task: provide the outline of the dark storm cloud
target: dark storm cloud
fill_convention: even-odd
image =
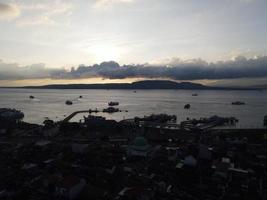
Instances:
[[[158,65],[152,65],[148,64],[144,65],[125,65],[121,66],[115,62],[105,62],[98,65],[88,66],[80,65],[76,70],[74,69],[70,72],[61,75],[61,77],[75,78],[94,77],[96,76],[113,79],[118,79],[138,77],[151,78],[168,78],[178,80],[189,80],[212,79],[224,79],[247,78],[267,77],[267,56],[258,57],[254,59],[249,59],[239,56],[235,60],[223,61],[215,63],[208,63],[200,59],[197,59],[184,61],[177,59],[173,60],[166,64]]]
[[[51,69],[45,68],[44,64],[35,64],[30,66],[20,67],[16,64],[12,64],[5,63],[0,60],[0,80],[20,79],[39,78],[70,79],[74,79],[96,77],[100,77],[112,79],[137,78],[167,78],[177,80],[196,80],[207,79],[211,80],[224,79],[251,78],[256,78],[267,77],[267,56],[263,56],[252,59],[248,59],[240,56],[234,60],[215,62],[217,63],[209,63],[200,59],[187,60],[185,61],[178,59],[174,59],[165,64],[157,65],[148,64],[136,65],[123,65],[121,66],[117,63],[113,61],[97,64],[90,66],[80,65],[77,69],[73,68],[70,72],[63,69]]]

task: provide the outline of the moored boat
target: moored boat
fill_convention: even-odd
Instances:
[[[68,100],[64,103],[67,105],[72,105],[74,103],[72,101]]]
[[[110,113],[118,112],[121,111],[117,108],[112,107],[108,107],[108,108],[103,109],[103,112]]]
[[[112,101],[107,104],[110,106],[118,106],[119,104],[119,102],[114,102]]]
[[[190,104],[186,104],[184,107],[184,109],[190,109],[191,105]]]

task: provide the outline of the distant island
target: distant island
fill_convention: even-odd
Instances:
[[[95,84],[56,84],[40,86],[26,86],[21,88],[38,89],[127,89],[131,90],[142,89],[174,89],[193,90],[242,90],[249,89],[251,90],[253,88],[234,88],[220,87],[216,87],[206,86],[198,83],[186,82],[180,82],[180,83],[172,81],[166,80],[146,80],[142,81],[139,81],[131,83],[117,83]]]

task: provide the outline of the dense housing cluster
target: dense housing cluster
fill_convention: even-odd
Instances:
[[[160,200],[171,199],[175,200],[182,199],[190,199],[194,200],[201,199],[257,199],[262,200],[267,198],[267,136],[266,129],[251,130],[227,129],[189,130],[177,129],[163,125],[153,126],[153,123],[140,122],[140,120],[118,122],[99,117],[89,116],[84,122],[76,123],[57,123],[47,120],[44,126],[27,124],[22,122],[12,122],[12,126],[0,125],[1,136],[0,141],[0,199],[105,199]]]

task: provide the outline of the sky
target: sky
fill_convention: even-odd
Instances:
[[[261,0],[144,0],[27,0],[0,0],[0,84],[4,85],[17,84],[25,84],[25,79],[67,79],[83,79],[88,77],[73,77],[66,73],[73,66],[76,70],[79,65],[92,66],[97,63],[114,60],[122,66],[127,65],[156,67],[160,66],[169,67],[188,67],[186,63],[190,63],[194,74],[192,66],[200,63],[200,67],[212,67],[225,67],[221,62],[227,63],[226,69],[233,67],[231,62],[240,61],[240,57],[246,59],[237,64],[238,70],[252,63],[251,59],[261,62],[254,65],[266,72],[267,64],[266,58],[267,52],[267,0]],[[251,76],[247,75],[230,77],[230,79],[251,78],[257,83],[256,78],[263,80],[266,74]],[[208,80],[213,83],[216,79],[229,79],[229,76],[217,75],[213,78],[209,76],[200,76],[201,81]],[[124,76],[119,79],[134,78],[141,78],[136,76]],[[146,78],[158,78],[161,76],[147,76],[141,73]],[[180,75],[174,77],[175,81],[181,79]],[[173,78],[163,73],[163,78]],[[196,76],[182,77],[182,81],[192,77]],[[114,79],[114,76],[106,76],[103,78]],[[60,77],[51,76],[57,73]],[[90,78],[94,78],[90,73]]]

